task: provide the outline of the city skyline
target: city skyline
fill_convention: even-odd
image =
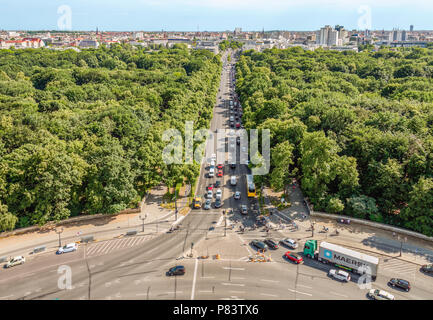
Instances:
[[[376,30],[408,29],[413,24],[415,30],[433,30],[430,16],[433,12],[433,4],[426,1],[409,1],[405,0],[393,1],[384,0],[380,1],[352,1],[330,0],[324,1],[310,0],[304,1],[300,4],[290,0],[248,1],[242,0],[232,4],[228,1],[171,0],[167,1],[141,0],[125,0],[121,4],[112,0],[104,1],[100,0],[86,1],[82,0],[66,1],[44,1],[36,3],[28,0],[19,0],[13,3],[4,4],[0,16],[0,29],[7,30],[59,30],[59,20],[65,13],[65,7],[69,10],[71,23],[66,30],[76,31],[87,30],[128,31],[140,30],[153,31],[220,31],[233,30],[238,27],[245,31],[278,30],[303,31],[318,30],[324,25],[344,25],[347,30],[363,30],[362,17],[371,16],[369,29]]]

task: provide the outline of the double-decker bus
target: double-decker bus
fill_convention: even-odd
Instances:
[[[250,175],[246,175],[246,183],[247,193],[248,197],[256,197],[256,191],[254,182],[253,177],[253,175],[249,174]]]

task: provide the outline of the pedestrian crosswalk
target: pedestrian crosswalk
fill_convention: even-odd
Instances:
[[[125,238],[113,240],[109,240],[104,242],[96,243],[91,244],[88,248],[86,254],[88,256],[98,256],[106,254],[112,251],[123,249],[131,247],[136,246],[154,237],[154,235],[146,235],[142,236],[138,236],[129,238]]]

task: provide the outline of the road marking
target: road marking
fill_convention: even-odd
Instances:
[[[223,267],[223,269],[230,270],[245,270],[245,268],[241,268],[229,267]]]
[[[246,279],[243,277],[231,277],[232,279],[241,280]]]
[[[348,298],[347,297],[349,296],[346,295],[331,291],[329,293],[339,296]]]
[[[8,298],[12,297],[15,295],[10,295],[8,296],[0,297],[0,300],[4,300]]]
[[[216,277],[212,276],[203,276],[200,278],[205,279],[212,279]]]
[[[306,293],[291,289],[287,289],[292,292],[306,295],[311,296],[312,296],[312,294]]]
[[[276,280],[261,279],[259,280],[263,281],[277,283],[281,282]]]
[[[236,291],[233,290],[228,292],[232,293],[245,293],[245,291],[237,291]]]
[[[222,283],[222,285],[226,285],[237,286],[245,286],[245,284],[241,284],[229,283]]]
[[[299,284],[296,286],[300,287],[309,288],[307,289],[312,289],[312,287]]]
[[[140,293],[136,294],[136,296],[144,296],[148,294],[146,293]]]
[[[165,292],[168,294],[175,294],[175,292],[173,291],[171,292]],[[176,291],[176,294],[181,293],[183,293],[183,291]]]
[[[259,294],[265,296],[278,297],[278,295],[269,294],[265,293],[261,293]]]
[[[211,290],[202,290],[198,292],[202,293],[213,293],[213,291]]]
[[[191,300],[194,300],[194,295],[196,279],[198,263],[198,259],[196,259],[195,264],[193,280],[191,296]]]

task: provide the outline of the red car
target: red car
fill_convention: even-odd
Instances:
[[[207,190],[212,190],[213,189],[213,185],[209,185],[207,188]]]
[[[218,177],[222,177],[223,175],[223,171],[221,170],[219,170],[217,175]]]
[[[223,169],[223,165],[222,164],[218,164],[217,167],[220,171],[221,170]]]
[[[240,123],[238,123],[240,122],[236,123],[236,128],[240,128]]]
[[[296,264],[300,264],[303,263],[303,258],[299,255],[295,253],[289,251],[285,253],[285,257],[290,260],[296,263]]]

